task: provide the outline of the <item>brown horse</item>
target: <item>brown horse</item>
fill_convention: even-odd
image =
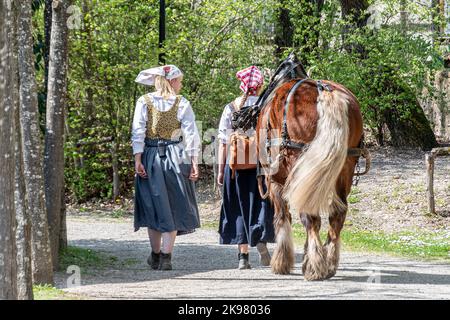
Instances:
[[[363,138],[363,126],[359,103],[354,95],[342,85],[329,81],[318,82],[314,80],[299,78],[285,81],[277,86],[261,111],[256,128],[259,160],[266,176],[267,193],[276,209],[274,221],[277,245],[271,261],[272,271],[277,274],[289,274],[294,265],[294,249],[291,222],[291,212],[298,213],[307,233],[303,259],[303,272],[305,280],[320,280],[329,278],[335,275],[339,262],[340,233],[346,217],[347,207],[347,197],[350,192],[356,164],[361,153],[349,153],[349,150],[358,151]],[[323,246],[319,234],[321,224],[321,214],[327,214],[330,225],[326,242]],[[270,157],[276,154],[276,160]]]

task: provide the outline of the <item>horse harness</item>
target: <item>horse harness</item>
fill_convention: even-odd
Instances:
[[[289,135],[287,123],[287,116],[290,103],[297,89],[306,81],[312,79],[306,78],[299,80],[293,85],[288,94],[283,111],[283,119],[281,136],[280,151],[276,158],[276,162],[272,163],[270,152],[273,140],[268,136],[271,129],[270,122],[270,109],[267,115],[266,140],[265,146],[268,157],[268,165],[270,171],[274,164],[279,165],[285,157],[286,153],[290,148],[301,152],[306,150],[310,144],[292,141]],[[361,176],[368,173],[370,166],[370,154],[365,147],[364,138],[364,134],[357,148],[348,148],[348,157],[357,157],[356,171],[354,176],[353,185],[357,185]],[[262,198],[265,199],[270,195],[270,185],[271,179],[268,180],[267,192],[263,192],[262,183],[262,177],[260,161],[258,159],[257,164],[257,177],[259,190]],[[319,95],[324,91],[332,92],[333,90],[329,85],[324,83],[320,80],[316,80],[316,84]],[[361,172],[359,163],[360,157],[366,158],[366,167],[363,173]],[[274,140],[279,141],[279,138]]]

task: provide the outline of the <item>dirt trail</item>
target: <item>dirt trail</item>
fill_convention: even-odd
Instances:
[[[218,246],[218,235],[214,230],[201,229],[192,234],[178,237],[173,262],[174,270],[165,272],[150,270],[145,261],[149,252],[149,246],[146,231],[133,232],[131,219],[122,220],[83,218],[68,218],[68,236],[70,245],[101,251],[115,256],[121,261],[136,260],[133,264],[125,263],[113,270],[90,270],[86,275],[85,270],[81,270],[81,287],[66,288],[68,274],[57,273],[57,286],[67,292],[78,294],[88,299],[450,299],[450,264],[443,263],[416,261],[382,255],[351,253],[343,252],[341,260],[341,264],[336,276],[330,280],[318,282],[307,282],[303,280],[300,263],[302,250],[297,247],[295,272],[287,276],[274,275],[269,268],[258,266],[256,250],[251,251],[250,258],[253,269],[242,271],[237,270],[237,256],[235,246]],[[273,244],[268,249],[273,250]]]

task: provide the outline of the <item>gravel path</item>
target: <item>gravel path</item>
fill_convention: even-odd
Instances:
[[[174,270],[165,272],[150,270],[145,261],[149,252],[149,246],[146,231],[133,232],[131,219],[118,219],[68,218],[68,236],[70,245],[101,251],[115,256],[121,261],[136,260],[134,264],[125,263],[113,270],[81,271],[81,287],[66,288],[68,274],[57,273],[57,286],[67,292],[79,295],[88,299],[450,299],[450,264],[433,262],[422,262],[375,254],[343,253],[340,267],[336,276],[330,280],[317,282],[307,282],[303,280],[300,264],[302,249],[296,248],[296,264],[294,273],[287,276],[272,275],[270,268],[258,266],[256,251],[251,251],[250,258],[253,270],[237,271],[237,255],[235,246],[218,246],[218,235],[214,230],[201,229],[192,234],[178,237],[173,260]],[[268,248],[273,251],[273,245]]]

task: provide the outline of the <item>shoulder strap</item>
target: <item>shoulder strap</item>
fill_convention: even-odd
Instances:
[[[151,99],[150,98],[150,94],[146,94],[145,96],[144,94],[144,99],[148,108],[152,108],[153,107],[153,103]]]
[[[144,94],[144,99],[146,104],[148,108],[153,108],[154,106],[154,105],[150,97],[150,94],[146,94],[145,96]],[[173,108],[177,108],[178,106],[181,101],[182,97],[181,95],[177,95],[174,103]]]
[[[182,97],[181,95],[177,95],[176,98],[175,102],[174,103],[173,108],[177,108],[179,105],[181,101]]]

